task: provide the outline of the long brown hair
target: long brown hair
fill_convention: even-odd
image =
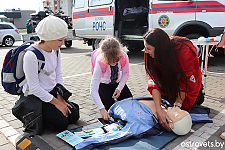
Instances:
[[[180,77],[183,73],[179,64],[176,64],[179,49],[177,49],[173,48],[179,43],[183,41],[176,41],[176,38],[175,38],[171,40],[167,33],[161,29],[157,28],[154,29],[150,31],[149,31],[143,35],[143,37],[147,44],[151,45],[151,46],[155,47],[154,58],[152,58],[149,54],[145,53],[144,55],[145,69],[147,74],[151,77],[154,82],[159,88],[161,91],[163,95],[167,95],[170,103],[173,104],[173,103],[176,99],[178,92],[180,92],[179,83],[179,81]]]

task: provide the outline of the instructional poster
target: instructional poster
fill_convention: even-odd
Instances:
[[[71,145],[74,146],[83,141],[83,140],[85,140],[80,137],[67,130],[64,131],[56,135],[58,137],[66,142]]]

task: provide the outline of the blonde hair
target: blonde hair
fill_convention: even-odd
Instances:
[[[122,49],[125,53],[126,51],[126,49],[115,37],[111,37],[109,36],[107,37],[100,42],[100,48],[103,60],[105,63],[109,64],[111,63],[120,61],[120,60],[123,55],[123,53],[121,53],[121,51]]]

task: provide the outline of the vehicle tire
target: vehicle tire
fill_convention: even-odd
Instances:
[[[189,34],[185,36],[189,39],[197,39],[202,35],[198,34]]]
[[[71,47],[72,45],[72,40],[68,41],[65,41],[65,46],[67,47]]]
[[[3,45],[7,46],[5,47],[9,47],[13,46],[14,42],[15,42],[14,38],[10,36],[6,36],[3,40]]]
[[[133,41],[129,42],[131,41],[127,42],[128,50],[130,51],[134,51],[132,52],[136,51],[140,51],[144,49],[144,45],[142,41],[137,41],[139,42],[135,41],[137,42]]]
[[[93,51],[99,48],[99,44],[101,41],[101,39],[93,39],[92,43],[92,47]]]

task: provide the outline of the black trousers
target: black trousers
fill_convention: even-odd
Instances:
[[[74,107],[69,109],[71,110],[71,114],[68,114],[68,117],[64,116],[61,111],[58,110],[53,104],[49,103],[47,103],[43,102],[42,109],[44,125],[51,130],[59,132],[66,130],[69,124],[75,123],[79,118],[79,106],[76,104],[71,102],[67,102],[73,106]]]
[[[112,98],[113,94],[119,83],[113,84],[108,84],[100,83],[99,90],[100,91],[98,91],[102,102],[105,107],[106,110],[110,110],[109,109],[115,102],[114,98]],[[122,100],[126,98],[132,97],[132,95],[129,89],[126,84],[125,85],[121,92],[119,97],[117,99],[118,101]]]
[[[71,102],[67,102],[73,106],[73,108],[70,108],[71,112],[71,114],[68,114],[68,117],[65,117],[62,113],[62,112],[57,109],[53,104],[44,102],[42,101],[37,97],[33,95],[29,95],[26,97],[25,97],[22,95],[21,95],[23,98],[28,99],[36,99],[41,101],[42,103],[42,114],[44,126],[45,126],[51,130],[59,132],[66,130],[69,124],[74,123],[79,119],[79,106],[76,104]]]

